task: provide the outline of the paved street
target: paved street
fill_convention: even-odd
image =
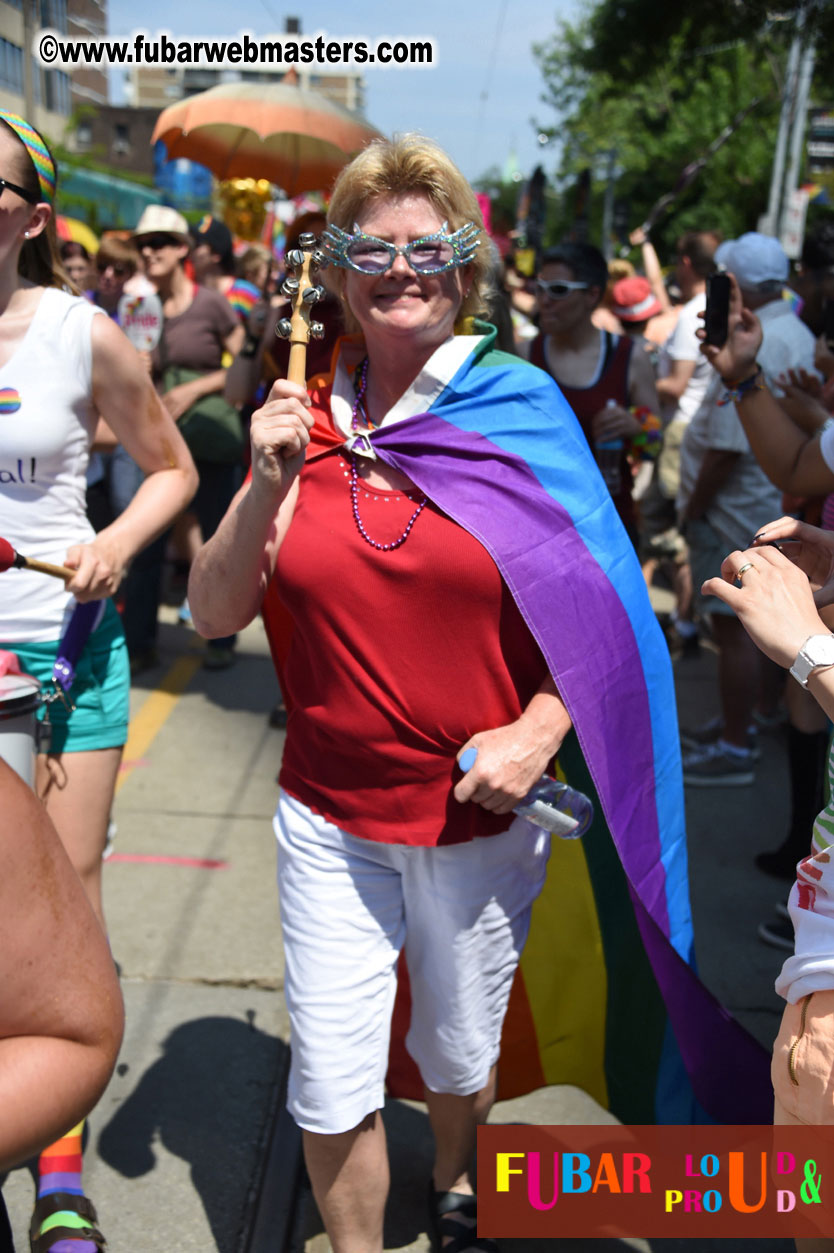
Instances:
[[[273,842],[270,824],[283,736],[265,720],[277,693],[262,627],[256,622],[241,637],[239,662],[229,671],[209,674],[200,667],[201,640],[173,624],[173,611],[166,611],[162,665],[139,680],[134,692],[134,721],[115,811],[118,833],[104,879],[113,953],[121,967],[128,1026],[118,1069],[90,1124],[86,1179],[112,1253],[177,1252],[258,1253],[277,1246],[252,1229],[264,1155],[287,1059],[287,1022],[281,994],[282,960],[275,907]],[[698,960],[705,980],[761,1041],[769,1045],[776,1031],[780,1006],[772,985],[782,957],[756,939],[756,924],[770,914],[781,887],[752,868],[752,853],[780,841],[787,819],[785,752],[777,736],[765,737],[756,788],[702,790],[687,796]],[[430,1161],[430,1142],[423,1107],[393,1101],[386,1112],[396,1177],[385,1244],[390,1249],[427,1250],[423,1202]],[[584,1122],[607,1118],[577,1090],[552,1088],[495,1109],[497,1121]],[[700,658],[676,663],[682,722],[696,722],[714,711],[714,655],[703,649]],[[27,1248],[26,1232],[33,1189],[28,1170],[14,1171],[4,1186],[19,1253]],[[313,1253],[327,1248],[314,1208],[306,1206],[297,1240]],[[650,1247],[644,1242],[595,1241],[590,1246],[606,1250]],[[267,1211],[283,1181],[272,1178],[259,1193]],[[654,1253],[685,1247],[683,1242],[652,1240]],[[786,1242],[757,1242],[766,1251],[788,1250]],[[519,1253],[533,1241],[503,1244],[503,1249]],[[581,1244],[565,1241],[556,1246],[566,1251]],[[717,1251],[729,1242],[708,1242]]]

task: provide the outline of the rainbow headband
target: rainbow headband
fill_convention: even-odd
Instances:
[[[56,180],[56,170],[54,162],[40,135],[19,115],[0,109],[0,117],[14,132],[24,145],[35,167],[43,200],[52,206],[54,199]]]

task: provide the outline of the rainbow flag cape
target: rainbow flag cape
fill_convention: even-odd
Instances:
[[[560,772],[594,800],[596,819],[581,841],[555,840],[546,885],[536,905],[505,1025],[499,1073],[499,1097],[516,1096],[545,1084],[568,1083],[582,1087],[625,1123],[769,1123],[773,1114],[768,1055],[703,986],[694,970],[678,730],[669,652],[651,608],[640,566],[575,417],[551,377],[530,364],[494,350],[494,335],[483,338],[427,412],[381,428],[370,436],[376,455],[407,476],[439,507],[480,541],[496,562],[551,670],[575,727],[559,754]],[[408,976],[401,969],[388,1079],[391,1095],[420,1098],[423,1085],[402,1044],[408,1021]],[[317,452],[344,442],[329,424],[327,394],[312,388],[314,409],[321,410]],[[268,629],[276,605],[270,591],[264,606]]]

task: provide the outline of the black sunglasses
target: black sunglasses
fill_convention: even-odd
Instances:
[[[138,245],[140,250],[148,249],[155,250],[159,250],[168,247],[177,247],[182,246],[182,241],[170,235],[157,234],[139,237]]]
[[[121,263],[109,262],[97,262],[96,267],[99,274],[104,274],[108,269],[112,269],[115,276],[120,278],[128,275],[131,271],[129,266]]]
[[[38,197],[26,189],[6,179],[0,178],[0,196],[3,190],[7,188],[29,203],[34,204],[38,203]]]

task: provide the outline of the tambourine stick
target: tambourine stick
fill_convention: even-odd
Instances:
[[[65,580],[73,578],[77,571],[62,565],[58,565],[32,558],[28,558],[17,552],[7,540],[0,538],[0,574],[11,568],[24,568]]]
[[[291,341],[287,375],[288,380],[302,386],[306,386],[307,339],[299,341]]]

